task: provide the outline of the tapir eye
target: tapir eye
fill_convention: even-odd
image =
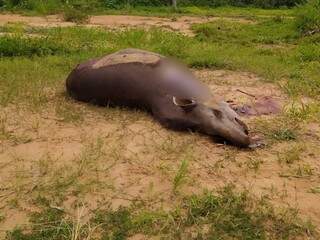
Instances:
[[[217,118],[222,118],[222,112],[220,110],[214,109],[213,108],[211,109],[214,114]]]

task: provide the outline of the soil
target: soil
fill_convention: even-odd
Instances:
[[[252,23],[253,21],[242,18],[222,17],[194,17],[186,16],[178,17],[175,19],[153,17],[131,16],[121,15],[103,15],[99,16],[91,16],[89,22],[84,25],[89,27],[96,26],[101,26],[113,29],[116,29],[130,27],[160,27],[171,30],[180,32],[188,35],[192,35],[192,32],[190,28],[192,24],[201,23],[219,20],[220,19],[234,21],[242,23]],[[15,22],[20,22],[25,23],[31,26],[42,27],[60,27],[75,26],[76,24],[71,22],[67,22],[63,21],[61,16],[57,15],[51,15],[43,17],[27,16],[23,16],[15,14],[2,14],[0,17],[0,26],[8,23]]]

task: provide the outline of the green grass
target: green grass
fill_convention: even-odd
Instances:
[[[249,7],[235,7],[227,6],[214,8],[206,7],[188,6],[190,7],[181,7],[176,11],[170,7],[146,7],[140,6],[132,7],[128,6],[123,8],[117,9],[108,9],[97,11],[93,14],[100,14],[133,15],[152,16],[167,17],[188,15],[195,16],[206,16],[217,17],[221,16],[234,17],[241,17],[250,19],[259,16],[282,16],[291,17],[295,14],[293,9],[275,9],[269,10],[259,8]]]
[[[29,0],[29,6],[13,6],[7,5],[7,7],[0,8],[0,11],[6,12],[8,11],[17,13],[21,13],[29,15],[42,15],[64,13],[68,7],[71,7],[91,15],[107,14],[124,15],[134,15],[151,16],[168,17],[185,15],[204,16],[218,16],[241,17],[249,18],[257,16],[283,16],[290,17],[294,15],[294,9],[264,9],[252,6],[242,7],[223,6],[214,8],[212,7],[190,6],[181,6],[176,10],[169,6],[135,6],[127,5],[114,8],[108,8],[108,6],[104,6],[85,3],[85,1],[68,5],[60,4],[55,0],[49,0],[45,1],[37,0]]]
[[[297,19],[296,22],[296,26],[300,33],[306,35],[311,35],[315,33],[319,33],[320,31],[320,17],[319,13],[320,9],[320,1],[316,0],[308,0],[306,4],[299,6],[296,10]]]
[[[275,117],[271,119],[257,119],[255,122],[255,131],[265,136],[266,140],[271,144],[277,142],[292,142],[296,141],[301,137],[302,133],[301,134],[302,130],[297,120],[292,118],[288,115],[283,114],[285,115],[280,115]]]
[[[142,204],[134,203],[128,207],[121,207],[116,210],[108,208],[94,210],[91,214],[91,219],[83,222],[84,218],[89,219],[83,213],[84,206],[76,206],[77,214],[73,217],[56,208],[50,208],[49,201],[43,198],[38,201],[40,212],[32,213],[30,219],[31,224],[27,225],[23,228],[17,228],[12,231],[7,232],[6,240],[18,240],[27,239],[31,240],[50,239],[89,239],[93,236],[97,239],[126,239],[137,234],[142,234],[147,237],[158,236],[164,239],[248,239],[256,240],[263,239],[297,239],[302,238],[317,239],[317,234],[309,222],[301,220],[297,215],[297,210],[289,208],[274,209],[266,198],[257,199],[252,197],[245,191],[240,193],[235,191],[232,186],[227,186],[216,193],[208,192],[183,198],[173,210],[154,209],[150,210]]]
[[[91,29],[79,27],[67,28],[39,29],[35,28],[31,29],[25,28],[27,33],[38,34],[38,37],[22,35],[21,28],[5,28],[3,32],[19,33],[8,36],[0,36],[1,59],[0,64],[0,82],[1,90],[0,102],[3,106],[14,101],[26,99],[36,105],[50,100],[44,88],[62,88],[67,74],[77,63],[86,59],[104,55],[123,48],[130,47],[140,48],[157,52],[169,56],[174,56],[192,67],[224,68],[254,72],[263,77],[268,81],[279,82],[283,88],[290,95],[294,96],[301,95],[319,98],[320,82],[320,64],[318,55],[320,46],[317,42],[317,36],[299,38],[294,30],[292,20],[286,19],[281,21],[272,19],[262,20],[255,24],[243,24],[224,21],[195,25],[193,28],[196,34],[196,38],[187,37],[180,34],[157,29],[144,30],[136,29],[121,31],[106,31],[102,29]]]
[[[173,190],[176,191],[177,191],[178,187],[182,185],[186,178],[188,170],[188,161],[184,159],[185,160],[182,160],[181,164],[174,178],[173,185]]]
[[[60,45],[54,39],[50,39],[41,37],[25,37],[19,34],[12,36],[4,36],[0,38],[0,57],[6,57],[23,56],[28,57],[35,56],[56,55],[71,52],[66,46]]]
[[[63,13],[63,19],[64,21],[73,22],[80,24],[83,23],[87,23],[89,20],[89,16],[84,10],[80,10],[75,8],[69,7],[70,8],[66,8]]]
[[[293,20],[285,19],[280,21],[276,19],[261,20],[256,24],[242,24],[223,21],[204,24],[195,25],[194,29],[199,40],[206,43],[211,42],[211,47],[217,56],[223,58],[225,65],[231,68],[246,70],[257,73],[270,81],[276,82],[283,80],[288,81],[283,86],[289,95],[298,95],[302,92],[307,95],[317,97],[319,90],[320,83],[319,74],[319,66],[318,56],[319,46],[313,38],[299,38],[294,26]]]

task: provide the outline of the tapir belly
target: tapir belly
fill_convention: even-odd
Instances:
[[[80,101],[95,102],[99,104],[105,104],[112,103],[124,105],[140,105],[146,107],[150,107],[150,102],[153,95],[156,95],[159,89],[157,86],[154,72],[152,68],[148,66],[143,66],[136,64],[121,64],[98,68],[92,68],[92,62],[89,64],[81,64],[71,72],[67,79],[67,92]]]

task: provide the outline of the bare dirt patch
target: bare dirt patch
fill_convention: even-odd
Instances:
[[[267,196],[279,206],[289,205],[298,208],[305,218],[311,218],[319,227],[320,217],[319,194],[316,190],[319,185],[319,155],[318,140],[320,136],[319,125],[312,124],[312,135],[304,135],[299,142],[280,142],[264,148],[253,150],[241,150],[234,147],[215,143],[208,137],[194,133],[182,132],[174,132],[163,128],[146,113],[134,110],[113,108],[101,108],[69,100],[77,107],[83,116],[83,121],[69,122],[57,116],[54,107],[39,113],[34,113],[20,106],[11,106],[1,109],[0,175],[0,212],[4,218],[0,223],[1,230],[11,230],[14,224],[27,224],[27,215],[34,207],[40,197],[47,197],[52,207],[58,207],[71,214],[75,211],[74,206],[81,202],[87,211],[111,203],[112,208],[117,208],[121,205],[128,205],[133,201],[141,201],[153,208],[160,207],[171,209],[183,194],[201,193],[204,189],[214,190],[228,183],[234,183],[237,187],[248,189],[258,196],[263,195]],[[264,82],[253,74],[229,71],[214,71],[202,70],[195,72],[203,81],[210,85],[213,91],[227,100],[231,99],[239,103],[249,103],[253,98],[236,90],[238,89],[262,96],[272,96],[284,105],[287,99],[276,86]],[[185,181],[174,190],[174,180],[183,159],[189,162]],[[254,130],[254,121],[266,116],[255,116],[245,119]],[[309,144],[303,144],[306,137]],[[138,240],[144,236],[136,236]]]
[[[192,32],[190,28],[192,24],[198,23],[202,23],[219,20],[226,20],[238,22],[243,23],[251,23],[253,21],[242,18],[220,17],[194,17],[186,16],[178,17],[174,19],[154,17],[131,16],[121,15],[103,15],[99,16],[92,16],[86,26],[101,26],[113,29],[117,29],[123,27],[160,27],[171,30],[181,32],[188,35],[192,35]],[[17,22],[21,22],[31,26],[40,27],[60,27],[75,26],[75,23],[67,22],[63,21],[60,16],[56,15],[51,15],[43,17],[25,16],[14,14],[2,14],[0,17],[0,26],[8,23]]]

